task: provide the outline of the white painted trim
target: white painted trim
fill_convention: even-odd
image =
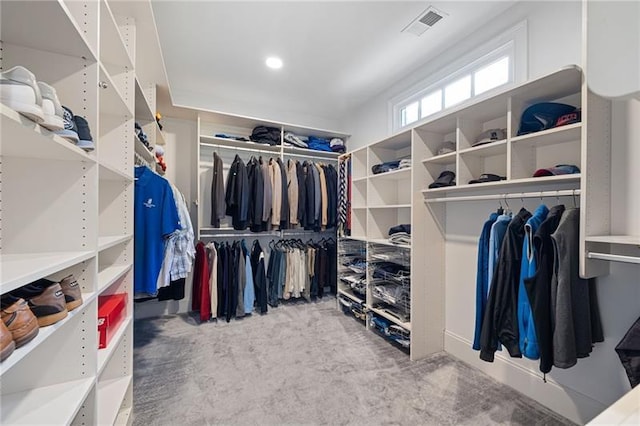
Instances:
[[[532,398],[557,413],[579,424],[584,424],[593,418],[605,409],[606,405],[559,383],[547,377],[546,384],[542,378],[542,374],[538,371],[532,371],[522,366],[514,359],[509,358],[500,353],[496,353],[494,362],[490,363],[480,360],[478,352],[471,349],[472,342],[449,331],[445,331],[445,351],[473,367],[478,369],[498,381]]]

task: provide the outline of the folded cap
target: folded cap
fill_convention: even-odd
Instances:
[[[455,186],[455,173],[451,171],[444,170],[434,182],[429,185],[430,190],[431,189],[450,186]]]
[[[469,184],[473,184],[491,182],[497,181],[504,180],[507,178],[505,177],[493,174],[485,173],[487,174],[481,174],[479,178],[477,179],[471,180],[470,179]]]
[[[342,139],[338,138],[334,138],[330,140],[330,145],[331,147],[338,146],[344,146],[344,142]]]
[[[562,103],[552,102],[542,102],[529,106],[522,114],[519,129],[517,134],[521,135],[549,129],[558,126],[558,122],[559,118],[576,110],[576,107]]]
[[[560,175],[569,174],[573,174],[580,173],[580,169],[575,165],[557,165],[553,167],[543,169],[539,169],[534,172],[533,177],[539,177]]]
[[[477,141],[471,145],[473,146],[478,146],[484,144],[506,139],[506,129],[490,129],[481,133],[476,140]]]
[[[455,152],[456,150],[456,146],[454,142],[450,141],[444,141],[439,147],[437,151],[437,155],[443,155],[451,152]]]

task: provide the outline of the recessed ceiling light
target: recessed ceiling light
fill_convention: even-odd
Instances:
[[[266,64],[269,68],[276,69],[280,69],[283,65],[283,63],[281,59],[277,57],[268,57],[266,60]]]

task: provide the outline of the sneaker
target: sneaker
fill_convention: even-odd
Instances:
[[[49,326],[65,318],[68,314],[64,294],[59,283],[45,279],[41,279],[37,281],[13,291],[11,294],[16,297],[20,297],[26,299],[31,310],[36,317],[40,327]]]
[[[78,144],[76,145],[86,151],[93,151],[95,148],[94,142],[93,142],[88,123],[86,119],[77,115],[73,117],[77,127],[79,140]]]
[[[41,92],[43,100],[43,105],[42,107],[44,115],[44,122],[40,124],[50,130],[60,130],[64,129],[63,110],[57,95],[55,88],[43,82],[36,82]]]
[[[27,69],[21,66],[16,66],[0,74],[0,102],[36,122],[40,123],[44,121],[44,115],[42,107],[43,101],[40,90],[36,82],[35,76]]]
[[[75,144],[77,144],[79,141],[76,123],[73,118],[74,117],[73,112],[68,108],[62,105],[63,119],[63,124],[64,128],[61,130],[55,131],[55,133],[64,138]]]
[[[29,307],[28,303],[23,299],[8,294],[2,296],[2,309],[1,314],[2,324],[10,331],[16,347],[21,347],[35,338],[39,331],[37,319]]]
[[[12,354],[16,346],[11,333],[7,328],[4,322],[0,321],[0,362],[5,360],[9,356]]]
[[[82,293],[77,281],[73,275],[69,275],[60,281],[60,286],[64,295],[65,299],[66,307],[69,312],[75,309],[83,304]]]

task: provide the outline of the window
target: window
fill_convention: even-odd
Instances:
[[[391,125],[395,131],[445,110],[456,106],[508,84],[526,80],[527,30],[526,21],[523,21],[500,36],[477,48],[475,52],[465,55],[454,63],[436,72],[428,79],[390,101]]]

